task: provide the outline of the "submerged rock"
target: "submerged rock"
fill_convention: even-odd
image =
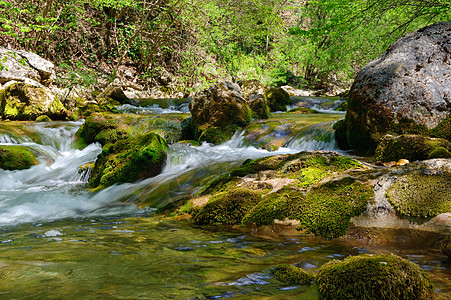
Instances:
[[[396,255],[372,255],[365,254],[347,258],[343,261],[339,261],[335,260],[327,263],[321,267],[316,278],[321,299],[353,299],[396,300],[400,299],[411,300],[431,299],[433,290],[432,285],[426,273],[417,265]]]
[[[21,120],[33,120],[42,115],[46,115],[52,119],[57,120],[63,120],[67,117],[67,113],[64,107],[57,97],[47,88],[43,87],[39,87],[24,83],[14,83],[7,86],[5,90],[0,90],[0,116],[6,119]]]
[[[424,133],[437,127],[451,113],[451,77],[447,75],[451,72],[451,46],[449,42],[451,38],[451,22],[442,22],[418,30],[403,37],[390,46],[384,54],[364,67],[357,76],[349,93],[347,113],[345,122],[346,130],[341,129],[336,133],[339,140],[346,140],[349,146],[362,152],[374,151],[376,144],[381,137],[387,133]]]
[[[0,169],[9,170],[20,170],[27,169],[34,165],[38,165],[38,162],[35,155],[32,151],[27,148],[23,146],[13,145],[0,145]]]

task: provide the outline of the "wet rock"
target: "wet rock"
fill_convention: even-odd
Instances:
[[[296,267],[288,264],[282,264],[272,268],[271,272],[275,277],[278,280],[285,283],[294,284],[298,284],[302,285],[314,283],[315,278],[314,274],[306,271],[301,268]]]
[[[264,95],[265,93],[265,89],[261,82],[257,80],[243,80],[237,82],[241,89],[242,94],[254,114],[254,117],[261,119],[266,119],[269,117],[270,113],[268,105]]]
[[[271,111],[286,111],[287,109],[287,105],[289,105],[292,103],[291,99],[289,95],[284,89],[280,88],[272,88],[266,91],[265,92],[265,96],[269,107]]]
[[[362,152],[374,151],[376,144],[381,137],[387,133],[394,132],[398,134],[405,133],[423,133],[436,127],[450,115],[451,107],[451,77],[447,75],[451,72],[451,43],[451,22],[442,22],[421,29],[405,36],[390,46],[384,54],[364,67],[357,76],[349,93],[346,120],[346,131],[340,131],[341,134],[346,133],[346,140],[349,146]]]
[[[432,285],[426,273],[417,265],[396,255],[391,254],[373,255],[365,254],[347,258],[343,261],[334,260],[322,266],[316,278],[321,299],[372,299],[376,300],[385,299],[409,299],[413,300],[430,299],[432,295]]]
[[[375,160],[384,162],[393,161],[397,161],[401,159],[406,159],[411,161],[435,158],[447,158],[451,157],[451,143],[446,140],[437,138],[431,138],[420,135],[404,135],[398,136],[386,135],[381,138],[375,151]]]
[[[67,113],[64,107],[57,97],[47,88],[34,86],[26,83],[17,82],[9,85],[4,90],[0,90],[0,114],[4,119],[23,120],[33,120],[42,115],[46,115],[52,119],[57,120],[63,120],[67,117]]]
[[[167,145],[163,138],[152,132],[140,136],[119,140],[113,144],[108,144],[104,146],[101,154],[98,158],[93,169],[92,176],[88,186],[97,190],[102,189],[117,183],[134,182],[138,180],[158,175],[162,171],[166,158]]]
[[[34,165],[38,164],[35,154],[29,149],[23,146],[13,145],[0,145],[0,169],[9,170],[20,170],[27,169]]]
[[[189,108],[192,115],[192,123],[195,129],[197,137],[201,136],[202,132],[214,128],[218,131],[222,131],[225,127],[234,125],[240,127],[244,126],[250,123],[252,119],[252,111],[241,93],[240,87],[236,84],[229,82],[223,82],[216,85],[212,85],[209,89],[199,92],[195,95],[189,104]],[[205,135],[204,140],[208,142],[214,142]],[[225,133],[229,139],[231,136],[227,131]]]
[[[110,98],[120,103],[121,104],[129,103],[130,99],[126,96],[122,88],[121,87],[113,86],[109,86],[101,95],[100,97]]]

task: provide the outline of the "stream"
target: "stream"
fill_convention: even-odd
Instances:
[[[230,141],[218,146],[203,143],[199,148],[183,144],[171,144],[166,165],[161,175],[135,183],[115,185],[95,194],[85,190],[88,174],[79,171],[79,167],[95,160],[101,149],[100,144],[93,144],[80,151],[70,148],[74,135],[83,122],[26,123],[39,137],[34,139],[11,133],[0,133],[0,145],[19,144],[38,152],[40,164],[27,170],[15,171],[0,171],[0,299],[287,299],[296,297],[303,299],[319,299],[316,286],[300,286],[284,284],[273,278],[269,268],[282,263],[289,263],[307,269],[315,269],[328,261],[362,253],[394,253],[419,264],[431,276],[438,299],[451,299],[451,261],[437,250],[424,245],[421,241],[405,243],[399,240],[378,244],[348,239],[324,240],[317,238],[282,235],[257,235],[245,230],[226,228],[205,228],[193,226],[186,221],[155,216],[154,211],[180,198],[192,195],[205,183],[246,160],[277,154],[295,153],[304,150],[337,150],[333,139],[322,142],[303,131],[273,152],[258,148],[246,141],[244,132],[237,133]],[[185,113],[184,107],[159,108],[153,104],[147,108],[121,107],[123,111],[145,114],[154,113]],[[327,112],[316,128],[331,127],[334,121],[344,116]]]

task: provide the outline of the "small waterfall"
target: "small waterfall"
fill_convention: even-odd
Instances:
[[[335,139],[335,133],[333,129],[334,121],[331,122],[326,122],[312,125],[308,127],[299,134],[292,138],[287,141],[286,146],[287,148],[294,149],[301,151],[307,151],[322,150],[342,152],[339,149]]]

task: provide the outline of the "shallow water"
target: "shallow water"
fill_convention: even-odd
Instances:
[[[404,240],[380,243],[372,243],[341,239],[327,241],[316,238],[281,236],[274,237],[253,235],[248,231],[240,231],[228,228],[200,228],[191,226],[187,221],[164,219],[153,216],[154,209],[196,192],[206,182],[245,160],[276,154],[290,153],[331,144],[316,145],[315,135],[293,137],[288,145],[273,152],[253,147],[243,142],[243,135],[237,134],[231,141],[219,146],[204,144],[199,147],[175,144],[171,146],[163,173],[155,177],[132,184],[115,185],[96,194],[84,190],[86,178],[78,172],[78,166],[94,161],[101,150],[100,145],[91,145],[82,150],[71,149],[70,145],[80,122],[53,122],[55,123],[22,124],[25,131],[33,133],[33,139],[14,133],[0,132],[0,143],[24,145],[39,152],[41,164],[24,171],[0,171],[0,299],[254,299],[287,299],[291,298],[318,299],[316,286],[293,286],[280,283],[271,276],[270,268],[281,263],[291,263],[306,269],[315,269],[331,259],[342,259],[349,255],[392,252],[414,261],[429,273],[434,282],[439,300],[451,298],[451,261],[431,246],[424,244],[421,239],[408,243]],[[305,116],[307,124],[324,121],[322,116]],[[328,120],[339,116],[327,116]]]

